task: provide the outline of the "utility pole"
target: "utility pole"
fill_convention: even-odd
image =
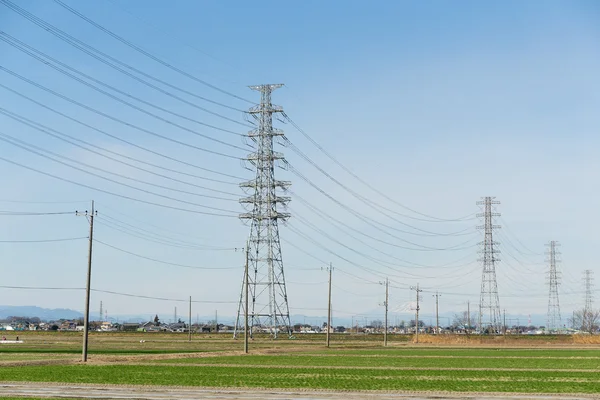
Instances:
[[[215,333],[218,333],[219,328],[218,321],[218,310],[215,310]]]
[[[100,302],[99,317],[99,321],[102,322],[103,322],[103,303],[101,300]]]
[[[92,264],[93,237],[94,227],[94,217],[96,213],[94,206],[94,202],[92,199],[91,206],[91,212],[86,211],[81,213],[76,210],[76,215],[80,216],[80,214],[89,218],[89,227],[90,225],[89,236],[88,261],[86,288],[85,307],[84,324],[84,335],[83,340],[82,361],[87,363],[88,349],[89,322],[91,282]]]
[[[384,284],[385,286],[385,300],[383,304],[385,308],[384,327],[384,346],[387,346],[388,324],[388,320],[389,298],[389,280],[390,279],[386,278],[385,282],[380,282],[380,284]]]
[[[586,314],[592,311],[593,305],[593,293],[592,289],[593,285],[593,271],[588,269],[584,271],[585,296],[585,302],[584,311]]]
[[[483,256],[480,260],[483,267],[480,298],[480,331],[483,332],[482,325],[487,325],[491,331],[500,332],[500,311],[498,291],[496,276],[496,262],[501,260],[495,256],[500,252],[496,247],[500,244],[493,239],[493,232],[501,227],[494,224],[494,218],[500,216],[500,213],[494,212],[494,206],[501,203],[493,197],[484,197],[482,201],[476,203],[483,207],[484,212],[476,215],[482,217],[484,221],[483,225],[476,227],[484,231],[484,240],[481,242],[482,248],[481,252]]]
[[[328,269],[329,273],[329,280],[328,287],[329,285],[328,296],[328,316],[327,323],[326,342],[326,346],[330,348],[330,339],[331,317],[331,299],[332,277],[332,272],[333,268],[331,262],[330,265]]]
[[[251,273],[250,283],[251,301],[251,330],[255,325],[269,326],[274,339],[277,339],[280,328],[284,327],[290,338],[292,333],[279,232],[279,221],[286,221],[291,215],[282,211],[280,206],[284,206],[292,199],[279,195],[290,186],[292,182],[275,180],[275,165],[287,166],[283,153],[274,151],[275,138],[286,140],[282,131],[273,127],[273,114],[283,113],[283,108],[272,104],[271,99],[273,91],[284,85],[278,84],[268,84],[249,87],[261,93],[260,104],[250,109],[248,113],[256,122],[256,128],[248,133],[247,138],[254,151],[245,158],[248,166],[255,174],[254,179],[240,184],[241,188],[248,192],[250,196],[240,199],[240,203],[247,207],[248,212],[240,214],[241,220],[251,220],[251,229],[249,238],[250,252],[249,260]],[[240,303],[238,309],[236,327],[240,327],[244,308],[240,291]]]
[[[192,298],[190,295],[189,300],[189,313],[188,318],[189,316],[188,323],[189,321],[188,329],[188,333],[189,333],[188,337],[188,341],[191,342],[192,336]]]
[[[416,343],[418,343],[419,333],[419,309],[420,311],[419,300],[420,296],[419,293],[423,291],[420,288],[419,290],[419,286],[418,282],[416,287],[411,286],[410,288],[411,290],[415,290],[416,294]]]
[[[467,330],[470,331],[471,329],[471,324],[470,305],[470,301],[468,301],[467,304],[468,307],[467,316],[468,325]]]
[[[548,256],[549,266],[548,276],[549,292],[548,310],[546,328],[548,333],[554,332],[558,332],[562,326],[561,319],[559,301],[558,287],[560,284],[560,273],[558,272],[559,256],[560,253],[555,248],[561,245],[557,241],[552,241],[546,246],[549,246]]]
[[[434,295],[433,295],[436,299],[436,334],[439,334],[439,297],[441,296],[436,290],[436,294]]]
[[[248,300],[249,278],[248,274],[249,254],[249,247],[247,244],[246,248],[245,271],[245,280],[244,284],[245,288],[244,317],[244,353],[248,353],[249,349],[248,348],[248,339],[249,335],[248,328],[249,330],[248,317]]]
[[[177,315],[177,307],[174,307],[174,316],[173,323],[177,323],[178,322]]]
[[[504,308],[503,313],[503,335],[505,338],[506,334],[506,311]]]

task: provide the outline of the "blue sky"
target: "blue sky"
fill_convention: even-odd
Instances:
[[[581,276],[584,268],[599,272],[594,255],[595,228],[600,222],[594,199],[598,196],[600,103],[600,7],[593,1],[466,2],[304,2],[300,4],[193,1],[65,2],[86,16],[173,65],[221,89],[254,102],[259,96],[245,86],[262,83],[285,83],[273,99],[303,129],[347,167],[398,203],[392,203],[346,174],[289,124],[277,123],[292,143],[332,176],[364,197],[408,218],[366,205],[330,180],[288,148],[280,147],[293,167],[340,202],[375,222],[368,224],[356,218],[289,171],[277,170],[278,178],[293,181],[292,191],[324,212],[368,236],[336,228],[293,197],[290,210],[294,217],[281,233],[292,314],[324,315],[327,276],[318,260],[335,263],[334,315],[380,317],[383,289],[375,283],[389,276],[393,281],[390,308],[401,310],[414,296],[406,287],[418,282],[428,290],[444,292],[441,311],[462,310],[467,301],[477,304],[482,269],[477,263],[478,221],[424,222],[397,202],[429,215],[451,219],[479,212],[475,202],[488,194],[500,200],[502,261],[497,267],[501,306],[511,313],[546,313],[544,244],[553,239],[561,242],[563,278],[561,301],[564,315],[583,304]],[[3,161],[1,210],[47,212],[85,209],[94,198],[100,215],[95,235],[100,241],[152,259],[217,270],[200,270],[155,263],[96,243],[93,287],[104,290],[177,299],[234,302],[239,298],[244,254],[232,249],[242,247],[250,230],[234,216],[242,210],[236,199],[238,179],[215,174],[159,157],[88,128],[0,87],[0,107],[60,132],[120,154],[180,172],[143,167],[193,184],[181,184],[95,155],[0,115],[0,132],[106,171],[180,191],[148,186],[93,170],[97,174],[151,191],[161,196],[115,184],[0,142],[0,157],[79,183],[148,202],[208,212],[203,206],[224,209],[229,218],[184,212],[125,199],[54,179]],[[1,41],[2,66],[101,112],[174,140],[237,157],[249,152],[237,133],[245,133],[243,113],[183,95],[188,104],[147,87],[87,55],[0,4],[0,23],[5,33],[98,80],[145,101],[185,116],[187,120],[141,105],[163,119],[154,118],[102,94],[50,68]],[[53,243],[0,243],[3,285],[79,287],[84,284],[87,244],[84,240]],[[239,161],[185,147],[108,119],[34,87],[1,70],[0,83],[21,94],[106,133],[185,162],[244,179],[253,177]],[[252,105],[185,77],[136,52],[50,1],[21,1],[18,5],[85,43],[166,82],[240,111]],[[88,232],[84,218],[61,216],[1,216],[0,241],[86,237]],[[0,289],[0,304],[82,308],[82,292]],[[109,314],[172,314],[175,302],[131,298],[96,292],[92,297],[93,310],[102,299]],[[194,242],[195,249],[167,246],[115,230],[115,220],[154,232],[172,242]],[[193,313],[234,315],[236,304],[198,303]],[[434,233],[465,232],[465,236],[422,236],[402,223]],[[431,248],[459,247],[451,251],[414,251],[403,240]],[[433,313],[434,301],[425,292],[423,310]],[[297,235],[298,230],[328,248],[328,252]],[[189,104],[196,104],[235,121],[209,114]],[[224,132],[191,122],[189,118],[230,131]],[[202,138],[190,130],[231,144],[224,145]],[[398,265],[398,259],[407,260],[412,267]]]

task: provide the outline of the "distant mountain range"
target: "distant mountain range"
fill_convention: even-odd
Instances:
[[[43,320],[74,319],[83,318],[83,313],[69,309],[50,309],[33,306],[10,306],[0,305],[0,319],[4,319],[12,316],[25,317],[37,317]]]
[[[83,313],[70,309],[50,309],[34,306],[6,306],[0,305],[0,320],[11,316],[30,317],[37,317],[44,321],[64,319],[74,319],[83,318]],[[512,315],[506,314],[507,325],[528,325],[529,319],[533,325],[545,325],[545,315],[534,314],[530,315]],[[332,314],[332,324],[336,326],[340,325],[349,326],[357,323],[361,325],[368,324],[374,319],[382,319],[381,310],[374,310],[370,315],[380,315],[380,317],[365,318],[361,317],[340,317]],[[320,325],[328,320],[325,316],[307,316],[295,314],[290,316],[292,324],[297,323],[304,323],[314,325]],[[143,322],[152,319],[151,315],[132,315],[109,315],[109,321],[128,322]],[[390,314],[389,324],[394,325],[404,320],[408,323],[415,316],[411,313],[405,314]],[[453,313],[440,313],[440,325],[447,326],[453,322]],[[192,321],[205,323],[214,321],[214,316],[201,316],[193,315]],[[234,316],[219,316],[219,323],[232,324],[236,321]],[[421,315],[421,319],[428,324],[435,323],[435,316],[430,314]],[[162,314],[158,314],[162,322],[172,322],[172,316],[168,317]],[[92,312],[90,316],[91,320],[99,320],[98,313]],[[180,315],[181,319],[187,322],[187,316]],[[566,318],[562,323],[567,323]]]

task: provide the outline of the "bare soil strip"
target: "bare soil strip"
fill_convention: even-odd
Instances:
[[[561,399],[568,400],[598,398],[598,395],[577,394],[569,395],[542,395],[513,393],[431,392],[385,391],[349,391],[311,390],[244,389],[234,388],[202,388],[151,386],[117,385],[56,384],[52,383],[0,383],[0,396],[29,396],[59,398],[77,397],[82,398],[164,400],[169,399],[181,400],[188,399],[253,400],[261,399],[268,400],[351,400],[381,400],[404,399],[420,400],[437,399],[465,399],[496,400],[533,399],[537,400],[548,399]]]

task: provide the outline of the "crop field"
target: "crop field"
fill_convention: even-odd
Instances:
[[[159,386],[305,390],[442,392],[561,394],[600,394],[600,345],[555,344],[556,340],[490,341],[486,344],[476,343],[471,346],[415,344],[404,338],[393,338],[385,349],[375,336],[332,341],[332,348],[326,348],[318,336],[273,340],[258,337],[250,343],[250,354],[242,354],[242,340],[233,341],[229,335],[196,335],[190,343],[185,335],[149,334],[94,334],[90,336],[90,356],[87,365],[80,362],[81,335],[60,333],[22,334],[23,345],[0,345],[0,382],[45,382],[112,385],[150,385]]]

